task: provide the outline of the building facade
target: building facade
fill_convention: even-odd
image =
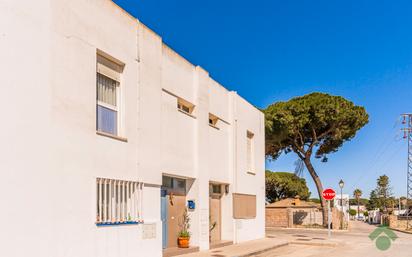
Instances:
[[[348,194],[342,194],[342,198],[340,194],[336,194],[336,195],[333,202],[334,204],[334,206],[333,207],[340,212],[343,212],[345,221],[348,222],[350,217],[349,212],[349,199],[350,199]]]
[[[0,102],[6,122],[0,127],[2,144],[0,168],[4,181],[0,191],[5,197],[0,217],[4,222],[2,232],[4,256],[56,256],[61,257],[162,256],[162,249],[176,246],[176,238],[181,225],[182,210],[187,210],[190,217],[191,245],[203,250],[215,242],[226,241],[237,243],[264,237],[265,215],[264,162],[264,115],[235,92],[227,90],[209,76],[207,71],[190,63],[162,42],[162,38],[109,0],[51,0],[29,1],[0,0],[0,45],[3,70],[8,74],[3,79],[4,100]]]

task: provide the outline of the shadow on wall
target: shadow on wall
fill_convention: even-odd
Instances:
[[[303,223],[305,219],[308,215],[308,212],[304,211],[297,211],[293,213],[293,224],[296,225],[303,225]]]

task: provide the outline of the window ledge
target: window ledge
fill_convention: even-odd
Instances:
[[[215,129],[220,130],[220,128],[214,125],[210,124],[209,125],[209,126]]]
[[[184,114],[189,116],[190,117],[194,119],[196,119],[196,116],[195,116],[180,109],[177,109],[178,111]]]
[[[99,135],[107,137],[118,140],[123,142],[127,142],[128,141],[127,138],[120,137],[112,134],[100,131],[96,131],[96,134]]]
[[[247,171],[247,174],[252,175],[256,175],[256,173],[251,171]]]
[[[126,222],[97,222],[95,223],[97,227],[112,226],[116,226],[131,225],[136,225],[145,223],[142,221],[128,221]]]

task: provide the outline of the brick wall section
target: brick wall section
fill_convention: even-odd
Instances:
[[[348,227],[348,223],[346,219],[345,220],[345,215],[341,215],[343,214],[335,208],[333,208],[331,209],[332,213],[332,229],[337,229],[337,230],[341,229],[341,219],[342,217],[343,216],[343,229],[347,229]]]
[[[389,215],[389,227],[391,228],[403,230],[406,230],[407,224],[407,220],[398,220],[398,217],[394,215]],[[409,221],[410,225],[412,225],[412,221]]]
[[[289,219],[288,209],[286,208],[266,208],[265,212],[266,214],[266,227],[288,227]]]
[[[304,209],[280,208],[265,208],[266,222],[266,227],[287,227],[291,228],[293,227],[297,227],[297,225],[293,223],[293,213],[297,211],[305,211]],[[340,229],[341,225],[341,212],[334,208],[331,209],[332,225],[332,229]],[[311,223],[317,224],[322,224],[322,211],[318,211],[312,219],[312,222],[308,222],[309,216],[304,219],[302,224],[299,225],[308,225]],[[348,227],[348,221],[344,218],[343,226],[346,230]],[[310,210],[306,210],[308,212],[308,216]]]

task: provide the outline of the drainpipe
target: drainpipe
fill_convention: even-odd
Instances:
[[[237,192],[237,178],[238,166],[237,161],[238,157],[237,150],[237,128],[236,107],[236,103],[235,99],[236,93],[235,91],[232,91],[232,107],[233,133],[233,179],[232,200],[232,207],[233,205],[233,192]],[[238,241],[238,235],[237,229],[238,225],[237,222],[238,222],[235,218],[234,223],[234,242],[237,243]]]

